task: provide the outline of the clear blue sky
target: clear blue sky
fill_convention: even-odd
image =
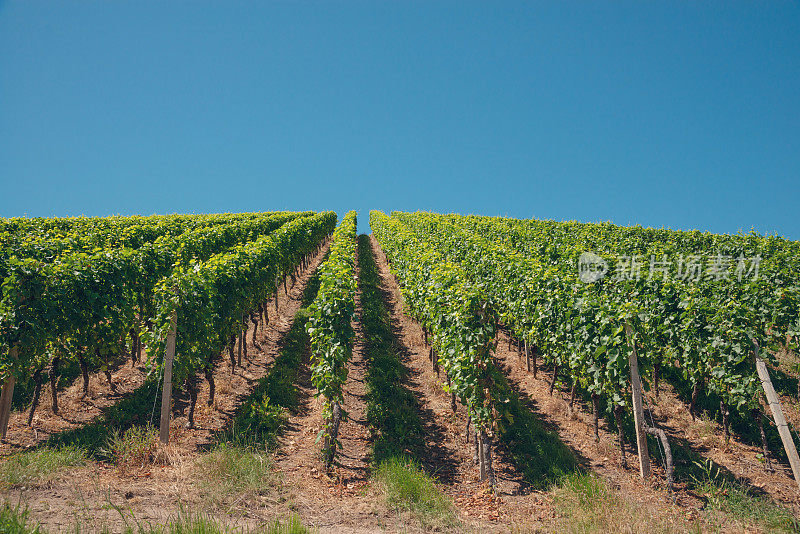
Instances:
[[[455,2],[419,1],[363,2],[35,1],[0,2],[0,216],[98,215],[305,209],[359,210],[364,232],[369,209],[425,210],[664,226],[726,232],[752,228],[800,240],[800,4],[796,2]]]

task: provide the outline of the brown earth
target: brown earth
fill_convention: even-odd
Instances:
[[[276,465],[281,473],[291,506],[306,524],[315,526],[322,532],[365,532],[382,531],[392,522],[385,509],[378,505],[374,488],[369,485],[370,465],[370,432],[366,419],[365,395],[366,389],[364,381],[366,357],[361,324],[354,320],[355,340],[344,390],[343,410],[349,415],[340,425],[338,439],[342,443],[330,472],[325,472],[317,437],[322,428],[322,399],[315,397],[316,389],[312,386],[308,358],[302,367],[298,386],[301,408],[290,418],[287,431],[282,437],[276,455]],[[356,293],[356,314],[360,313],[360,292]]]

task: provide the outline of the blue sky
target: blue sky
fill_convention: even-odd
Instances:
[[[358,210],[364,232],[369,209],[426,210],[692,228],[728,233],[752,228],[800,240],[800,4],[796,2],[375,2],[257,2],[33,1],[0,2],[0,216],[46,216],[315,209]]]

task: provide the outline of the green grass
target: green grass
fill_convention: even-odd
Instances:
[[[752,522],[762,527],[766,532],[800,532],[800,524],[789,510],[769,499],[752,495],[743,487],[739,485],[731,485],[722,491],[718,488],[699,488],[702,493],[709,492],[709,504],[712,509],[717,509],[729,516],[745,522]]]
[[[149,525],[126,529],[125,534],[305,534],[313,532],[304,526],[300,520],[295,516],[284,522],[277,520],[263,527],[254,529],[232,528],[221,525],[209,517],[198,515],[188,515],[169,521],[166,525],[156,526]]]
[[[0,463],[0,488],[7,488],[15,486],[30,485],[45,483],[58,476],[60,470],[64,468],[83,465],[86,459],[85,450],[72,446],[62,447],[45,447],[17,453],[12,455]]]
[[[388,505],[400,511],[409,512],[420,520],[423,525],[443,527],[453,526],[458,524],[452,503],[448,497],[444,495],[434,482],[416,463],[411,460],[399,458],[391,458],[381,463],[375,473],[375,478],[381,485]]]
[[[29,520],[27,510],[18,505],[12,507],[8,502],[4,502],[0,508],[0,531],[4,534],[41,534],[42,532],[38,526],[32,525]]]
[[[367,407],[367,419],[375,434],[373,445],[373,460],[376,466],[390,458],[412,454],[420,448],[423,434],[422,424],[419,415],[420,408],[414,395],[404,385],[409,372],[399,358],[395,348],[390,316],[380,289],[381,282],[368,236],[361,235],[358,242],[360,267],[359,282],[362,310],[361,319],[367,344],[368,369],[365,376],[367,389],[366,401]]]
[[[314,531],[304,526],[298,516],[292,516],[284,521],[277,519],[262,526],[255,528],[229,527],[218,522],[212,517],[208,515],[182,511],[175,517],[169,519],[162,524],[154,524],[150,522],[141,522],[132,517],[126,517],[121,510],[126,525],[122,530],[112,529],[107,526],[98,531],[104,534],[111,534],[111,532],[121,532],[125,534],[308,534]],[[79,523],[74,525],[73,532],[79,534],[85,531],[85,527]],[[93,528],[90,532],[96,532]]]
[[[271,456],[265,451],[257,447],[249,447],[223,442],[217,444],[213,449],[203,454],[198,461],[198,482],[201,494],[211,506],[229,507],[241,502],[246,502],[259,495],[265,495],[274,490],[279,483]]]
[[[301,521],[297,516],[293,516],[284,522],[277,520],[273,523],[267,526],[265,530],[263,530],[264,534],[308,534],[314,531],[304,526]]]

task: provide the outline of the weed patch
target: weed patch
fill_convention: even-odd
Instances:
[[[420,520],[424,525],[435,526],[453,526],[457,522],[452,503],[439,489],[431,478],[413,461],[400,458],[392,458],[382,462],[376,471],[375,477],[382,487],[388,505],[400,511],[409,512]]]
[[[133,426],[124,431],[114,430],[107,440],[106,448],[102,451],[115,465],[123,471],[134,468],[140,468],[153,463],[159,448],[159,437],[155,429],[149,426]]]
[[[16,486],[40,484],[45,483],[57,476],[59,471],[64,468],[84,465],[86,458],[85,450],[72,446],[63,447],[44,447],[14,454],[0,464],[0,488],[7,488]]]
[[[212,505],[230,507],[234,506],[239,502],[245,502],[257,496],[269,493],[277,486],[278,482],[271,457],[263,450],[223,442],[218,444],[210,451],[202,455],[198,462],[199,470],[199,484],[202,496]]]
[[[569,533],[588,533],[623,532],[649,534],[683,532],[688,531],[688,525],[675,525],[671,518],[659,516],[656,510],[643,510],[639,504],[627,501],[609,489],[605,482],[593,475],[575,473],[562,478],[558,487],[554,489],[555,506],[558,517],[553,527],[553,531]]]
[[[729,477],[722,475],[720,469],[710,461],[705,462],[695,462],[697,469],[701,474],[697,476],[692,476],[696,491],[706,497],[709,510],[720,512],[730,518],[745,524],[753,524],[759,526],[768,532],[800,532],[800,521],[786,508],[766,497],[754,495],[745,487]]]

